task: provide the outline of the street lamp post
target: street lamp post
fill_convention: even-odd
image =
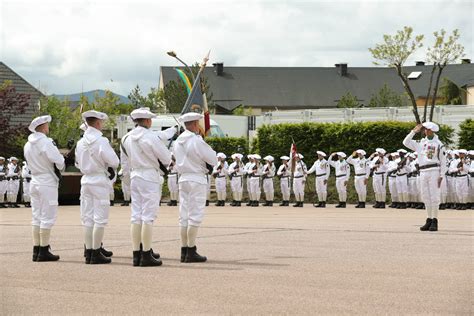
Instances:
[[[190,72],[194,85],[195,79],[194,75],[191,69],[184,61],[180,59],[174,51],[170,51],[166,53],[168,54],[168,55],[176,59],[186,67],[186,69]]]

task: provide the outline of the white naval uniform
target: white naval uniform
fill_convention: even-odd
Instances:
[[[375,194],[375,199],[377,202],[381,202],[385,203],[386,199],[386,176],[388,165],[389,160],[385,157],[376,156],[371,160],[370,165],[371,170],[373,170],[373,178],[372,178],[374,194]]]
[[[353,159],[353,155],[347,158],[347,163],[352,164],[354,167],[355,176],[354,177],[354,183],[358,196],[359,202],[366,202],[367,191],[367,187],[366,182],[368,180],[370,173],[369,161],[365,157],[361,158],[358,157]]]
[[[215,178],[215,184],[217,196],[219,201],[225,201],[226,199],[226,192],[227,183],[226,176],[228,173],[228,165],[226,161],[222,162],[223,161],[219,161],[213,168],[213,170],[212,174]]]
[[[307,174],[315,173],[315,189],[318,196],[318,202],[326,202],[327,196],[327,183],[330,173],[330,165],[326,159],[319,160],[319,159],[314,162],[312,167],[308,170]]]
[[[173,162],[169,165],[168,170],[167,181],[168,189],[170,193],[170,200],[175,201],[179,200],[178,199],[179,194],[178,179],[178,173],[175,166]]]
[[[420,193],[421,199],[425,206],[429,218],[437,218],[440,201],[440,190],[438,184],[438,179],[444,175],[446,171],[446,161],[444,145],[439,140],[437,135],[434,135],[431,140],[426,137],[418,141],[412,140],[416,133],[412,131],[403,139],[403,145],[412,150],[417,152],[420,171]]]
[[[405,203],[409,201],[408,195],[409,191],[408,190],[408,173],[410,172],[410,168],[408,164],[408,158],[406,158],[406,161],[404,166],[397,168],[396,177],[396,187],[398,195],[398,199],[400,202]],[[401,161],[403,159],[400,159],[400,163]]]
[[[180,208],[179,223],[181,227],[193,226],[198,227],[201,225],[203,219],[206,200],[208,181],[206,176],[208,172],[206,163],[213,166],[217,164],[216,152],[198,135],[190,131],[186,130],[177,138],[174,149],[174,153],[176,158],[176,167],[180,176],[179,180],[180,202]]]
[[[329,164],[335,169],[336,182],[336,186],[340,202],[347,202],[347,187],[346,183],[350,177],[350,167],[345,159],[341,160],[333,161],[332,159],[333,155],[330,155],[328,159]]]
[[[242,199],[243,188],[243,184],[244,166],[241,161],[237,162],[238,161],[235,161],[230,164],[228,171],[228,173],[231,178],[230,185],[231,183],[231,188],[233,195],[233,199],[240,202]]]
[[[5,195],[7,191],[8,183],[8,181],[6,177],[7,169],[6,165],[0,165],[0,204],[3,204],[5,201]]]
[[[446,202],[451,204],[452,203],[456,203],[457,201],[456,186],[455,182],[456,178],[455,179],[456,174],[449,171],[450,165],[454,158],[447,158],[447,171],[445,175],[446,185],[445,183],[446,191]]]
[[[32,174],[32,179],[30,185],[30,189],[32,213],[32,225],[44,229],[51,229],[55,223],[57,215],[58,203],[58,188],[59,180],[54,171],[54,164],[60,170],[64,169],[64,159],[50,137],[49,139],[44,133],[36,132],[29,135],[27,144],[24,147],[24,155]]]
[[[474,203],[474,160],[472,159],[470,159],[469,170],[469,191],[468,195],[470,199],[469,198],[468,203]],[[474,207],[474,205],[471,206]]]
[[[249,200],[252,200],[252,194],[251,190],[250,181],[249,169],[252,164],[253,163],[249,161],[244,165],[243,172],[245,179],[247,191],[249,198]]]
[[[128,173],[125,173],[123,166],[122,167],[118,174],[121,180],[121,187],[124,201],[130,201],[131,199],[130,182],[131,180],[130,178],[130,174],[129,170]]]
[[[399,202],[399,198],[397,189],[396,180],[396,172],[398,165],[399,159],[395,160],[393,160],[389,161],[387,166],[388,184],[389,192],[391,197],[391,201],[394,202]]]
[[[103,137],[101,131],[91,126],[89,126],[81,139],[77,143],[75,156],[76,158],[76,167],[79,168],[83,175],[81,179],[81,220],[84,227],[93,228],[91,227],[102,228],[107,225],[109,217],[111,182],[108,176],[107,168],[111,168],[116,169],[119,164],[119,159],[110,144],[107,138]],[[88,244],[86,243],[87,249],[91,249]]]
[[[265,194],[266,201],[272,202],[274,199],[274,188],[273,177],[275,176],[276,170],[275,166],[272,162],[270,168],[267,162],[262,168],[262,182],[263,190]]]
[[[7,194],[8,202],[12,203],[16,203],[20,186],[20,174],[21,170],[19,165],[14,165],[13,163],[9,163],[11,164],[8,164],[8,171],[7,175],[8,181]]]
[[[413,160],[409,163],[409,167],[408,186],[409,198],[408,202],[412,202],[417,203],[419,202],[419,198],[418,177],[418,171],[416,166],[418,162],[416,161],[418,160]]]
[[[21,174],[23,181],[22,180],[23,192],[23,202],[28,203],[31,201],[30,194],[31,173],[31,172],[26,164],[22,168],[22,174]]]
[[[296,201],[299,202],[304,202],[304,193],[306,179],[307,167],[305,163],[302,160],[298,161],[295,160],[294,163],[295,164],[295,168],[293,176],[293,192],[295,196]]]
[[[285,201],[289,201],[290,199],[290,179],[291,173],[289,169],[288,164],[282,164],[278,169],[277,174],[280,179],[280,187],[282,195],[282,200]]]
[[[260,183],[260,178],[262,174],[262,166],[259,161],[259,163],[255,162],[250,165],[248,170],[247,171],[249,179],[250,188],[249,193],[250,191],[250,200],[253,201],[259,201],[260,199],[261,192]]]
[[[458,168],[459,163],[462,161],[458,158],[453,160],[450,164],[448,171],[451,173],[455,173],[455,190],[457,195],[457,199],[458,203],[464,204],[468,203],[469,197],[469,166],[467,163],[463,163],[461,168]],[[463,160],[466,161],[466,159]]]

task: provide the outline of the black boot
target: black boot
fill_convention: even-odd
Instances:
[[[150,250],[152,255],[155,259],[159,259],[160,258],[160,254],[158,253],[154,253],[153,249],[151,247]],[[143,250],[143,245],[144,244],[140,243],[140,252],[144,251]]]
[[[133,251],[133,266],[139,266],[140,264],[141,255],[141,251],[139,250],[137,251]]]
[[[101,247],[100,249],[102,254],[106,257],[108,257],[108,258],[113,256],[113,252],[111,251],[109,251],[104,248],[103,247],[103,243],[101,243]]]
[[[38,257],[40,246],[34,246],[33,249],[32,261],[36,262]]]
[[[433,218],[431,224],[429,228],[429,231],[438,231],[438,222],[437,218]]]
[[[304,202],[300,201],[302,202],[299,202],[299,207],[303,207],[304,206]]]
[[[282,202],[278,205],[281,206],[286,206],[286,201],[282,200]]]
[[[356,204],[355,208],[360,208],[361,202],[359,201],[357,205]]]
[[[387,207],[392,208],[397,208],[397,204],[399,204],[397,202],[393,202]]]
[[[249,200],[247,204],[246,202],[246,206],[252,206],[253,202],[252,200]]]
[[[166,205],[168,206],[172,206],[173,204],[171,199]]]
[[[188,263],[199,262],[203,262],[207,261],[207,258],[204,256],[199,255],[197,252],[197,247],[195,246],[193,247],[188,247],[185,259],[185,262]]]
[[[346,202],[340,202],[339,208],[346,208]],[[337,205],[336,207],[338,207]]]
[[[428,231],[430,228],[432,223],[432,219],[431,218],[427,218],[426,221],[425,225],[424,225],[420,227],[420,231]]]
[[[337,208],[342,208],[343,207],[342,204],[344,202],[340,202],[334,207]]]
[[[399,202],[398,209],[407,209],[406,203],[405,202],[401,202],[400,204]]]
[[[220,200],[218,200],[215,204],[215,206],[222,206],[220,204]]]
[[[188,247],[181,247],[181,253],[180,262],[183,263],[185,262],[187,251]]]
[[[461,206],[461,210],[467,210],[467,204],[465,203],[464,202]]]
[[[360,204],[359,208],[365,208],[365,202],[360,202]]]
[[[296,204],[293,205],[293,207],[299,207],[299,203],[301,202],[297,201]]]
[[[230,204],[230,206],[236,206],[236,202],[237,201],[233,200],[232,201]]]
[[[221,200],[221,206],[225,206],[225,200]]]
[[[443,203],[442,202],[439,206],[439,210],[445,210],[446,209],[446,205]]]
[[[325,208],[326,206],[326,201],[322,201],[324,202],[321,202],[321,208]]]
[[[122,206],[129,206],[129,202],[128,201],[124,201],[121,205]]]
[[[381,202],[377,201],[376,202],[373,206],[373,208],[380,208],[380,206]]]
[[[270,201],[269,204],[270,207],[273,207],[273,201]]]
[[[270,205],[269,204],[269,203],[266,199],[264,204],[261,205],[265,207]]]
[[[416,209],[423,209],[424,207],[423,203],[417,203]]]
[[[92,253],[92,249],[85,249],[85,264],[90,264]]]
[[[255,207],[259,207],[259,201],[253,201],[253,202],[252,206]]]
[[[114,206],[114,201],[112,200],[110,200],[110,206]]]
[[[206,200],[206,202],[205,206],[209,206],[209,200]]]
[[[111,263],[111,259],[106,257],[102,254],[100,247],[99,249],[92,249],[91,257],[90,260],[90,264],[107,264]]]
[[[155,259],[152,254],[152,250],[150,249],[151,250],[141,252],[140,265],[141,267],[152,266],[160,266],[162,265],[162,261],[159,259]]]
[[[57,261],[61,258],[57,255],[55,255],[50,252],[50,247],[49,245],[47,246],[40,246],[38,256],[36,261],[39,262],[53,261]]]

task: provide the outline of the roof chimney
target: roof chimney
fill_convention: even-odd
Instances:
[[[347,70],[348,68],[348,64],[346,63],[341,63],[339,64],[335,64],[336,68],[337,69],[339,74],[341,75],[339,76],[347,76],[348,71]]]
[[[471,59],[465,58],[466,59],[461,59],[461,64],[470,64],[471,63]]]
[[[416,61],[416,66],[424,66],[425,64],[425,62],[423,61]]]
[[[224,63],[222,62],[218,62],[220,63],[213,63],[214,69],[215,73],[216,71],[217,76],[223,76],[224,68]]]

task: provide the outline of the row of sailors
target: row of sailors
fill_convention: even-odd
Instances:
[[[23,195],[22,197],[26,207],[30,207],[30,195],[29,190],[31,179],[31,172],[28,167],[26,161],[23,162],[21,168],[17,157],[12,157],[6,160],[4,157],[0,157],[0,208],[11,207],[18,208],[17,200],[20,187],[20,182],[22,182],[23,191]]]
[[[274,186],[273,179],[276,175],[280,180],[282,199],[280,206],[289,206],[291,187],[296,201],[295,207],[303,207],[305,183],[308,175],[315,173],[315,188],[319,201],[314,207],[326,207],[327,185],[331,167],[335,169],[336,184],[339,200],[338,208],[346,208],[347,192],[347,186],[351,171],[350,164],[354,169],[354,183],[359,202],[355,208],[364,208],[367,195],[367,183],[371,176],[376,202],[373,208],[385,208],[387,182],[392,203],[389,207],[404,209],[408,207],[423,209],[423,204],[420,198],[419,170],[417,154],[401,149],[396,152],[387,154],[383,148],[377,148],[375,152],[365,159],[366,152],[361,149],[354,151],[348,158],[344,152],[333,153],[326,159],[326,154],[321,151],[317,152],[318,158],[309,170],[303,160],[304,156],[298,153],[295,157],[295,165],[293,175],[291,172],[288,155],[280,157],[281,163],[277,170],[272,156],[267,156],[262,159],[258,154],[247,155],[248,162],[244,164],[242,154],[236,153],[231,156],[233,162],[229,165],[226,160],[227,156],[223,153],[217,153],[218,162],[211,174],[215,179],[217,198],[216,206],[224,206],[227,193],[227,178],[229,178],[233,198],[231,206],[241,206],[242,197],[245,183],[247,188],[249,199],[247,206],[259,206],[261,186],[265,195],[265,202],[262,206],[273,206],[274,198]],[[474,164],[469,162],[474,160],[474,151],[459,150],[446,152],[447,156],[446,180],[441,183],[441,209],[449,208],[466,209],[474,206]],[[178,175],[170,165],[170,172],[168,176],[168,184],[171,200],[168,205],[177,205],[178,190],[177,183]],[[208,181],[208,200],[210,193],[210,181]]]

